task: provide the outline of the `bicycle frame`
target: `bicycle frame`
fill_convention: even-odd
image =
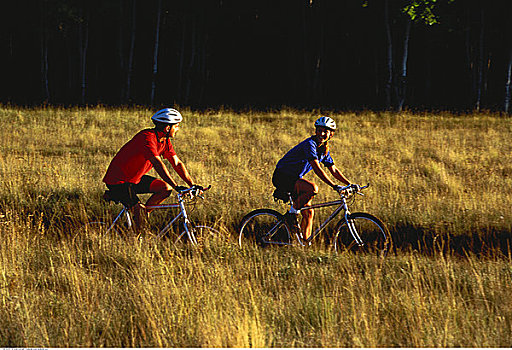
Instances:
[[[178,219],[183,218],[185,231],[189,240],[195,245],[197,245],[197,241],[195,236],[190,228],[191,223],[188,217],[185,206],[184,195],[190,192],[191,188],[182,193],[178,193],[177,197],[178,199],[178,203],[170,204],[165,204],[149,206],[146,206],[146,209],[156,210],[161,209],[167,209],[178,208],[180,209],[177,215],[158,233],[156,238],[162,238],[165,234],[171,230],[172,226]],[[123,207],[110,226],[107,230],[107,233],[114,227],[119,219],[124,215],[126,218],[128,228],[131,229],[133,228],[133,220],[131,216],[129,208],[123,205]]]
[[[150,206],[145,207],[148,209],[164,209],[179,208],[180,210],[178,214],[158,233],[157,238],[161,238],[168,232],[169,232],[173,225],[179,218],[183,217],[185,231],[190,241],[195,245],[197,245],[197,241],[195,237],[189,228],[190,221],[187,214],[183,197],[181,194],[178,194],[178,204],[170,204]]]
[[[298,231],[296,234],[296,236],[300,245],[310,244],[341,211],[344,211],[344,218],[346,222],[350,232],[354,239],[356,243],[360,246],[364,245],[364,243],[357,232],[353,222],[349,219],[350,213],[347,202],[346,203],[347,196],[340,192],[341,199],[339,200],[315,204],[308,206],[306,206],[298,210],[293,208],[293,204],[291,204],[290,212],[296,212],[298,213],[305,210],[322,208],[339,205],[329,216],[312,234],[308,239],[303,239]],[[290,203],[293,203],[292,199],[290,194]],[[360,189],[362,189],[369,186],[365,186]],[[350,185],[346,187],[347,189]]]

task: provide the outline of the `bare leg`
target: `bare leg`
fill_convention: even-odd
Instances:
[[[157,179],[152,182],[150,186],[150,190],[153,194],[146,203],[146,206],[153,206],[162,203],[165,199],[169,197],[172,192],[171,186],[162,180]],[[149,213],[153,210],[147,208],[147,213]]]
[[[131,209],[133,216],[135,227],[136,232],[140,234],[140,231],[147,223],[149,217],[149,213],[153,210],[145,208],[148,206],[152,206],[157,205],[164,201],[172,192],[171,186],[162,180],[156,179],[151,183],[150,188],[150,192],[154,194],[149,198],[145,205],[139,203]]]
[[[138,203],[132,207],[130,211],[131,211],[134,222],[134,224],[135,232],[139,235],[140,231],[147,221],[147,214],[145,206],[141,203]]]
[[[305,206],[311,205],[312,199],[318,192],[318,186],[314,183],[310,181],[303,179],[298,179],[295,185],[295,190],[297,194],[297,197],[294,204],[298,210]],[[304,236],[303,239],[308,239],[311,235],[313,226],[314,210],[311,209],[300,212],[302,213],[301,229]]]

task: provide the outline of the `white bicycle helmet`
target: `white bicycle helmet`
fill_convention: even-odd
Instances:
[[[160,110],[154,114],[150,119],[154,122],[158,122],[166,124],[175,124],[180,123],[183,119],[182,114],[181,116],[180,112],[175,109],[171,108],[166,108],[161,110]]]
[[[336,130],[336,125],[335,121],[331,118],[329,117],[323,116],[321,117],[315,121],[315,127],[324,127],[332,130]]]

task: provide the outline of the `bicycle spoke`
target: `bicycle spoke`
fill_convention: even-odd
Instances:
[[[336,229],[334,244],[334,251],[345,251],[374,253],[383,256],[385,256],[391,246],[392,241],[389,231],[381,220],[372,215],[365,213],[354,213],[349,216],[349,224],[344,220],[340,221]]]
[[[249,213],[242,221],[239,237],[239,245],[241,246],[249,242],[255,243],[262,246],[269,245],[287,245],[291,244],[291,240],[290,231],[284,220],[284,217],[276,211],[269,209],[261,209]]]

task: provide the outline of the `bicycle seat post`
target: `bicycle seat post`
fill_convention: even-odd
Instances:
[[[130,210],[127,206],[123,204],[123,208],[121,212],[122,214],[123,210],[126,218],[126,224],[129,229],[131,229],[133,226],[132,216],[130,212]]]
[[[291,193],[287,193],[289,197],[290,205],[289,213],[296,214],[300,213],[299,212],[299,210],[295,209],[293,205],[292,195]]]

